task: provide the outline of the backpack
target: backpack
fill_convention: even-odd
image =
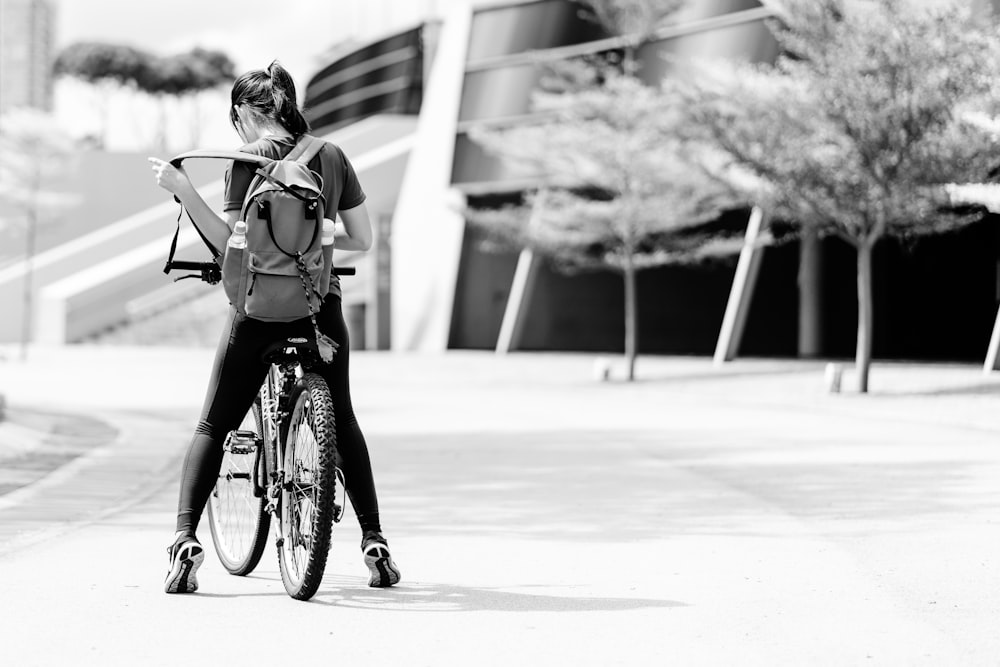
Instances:
[[[258,167],[245,196],[239,219],[246,224],[245,247],[228,243],[224,256],[202,236],[217,262],[221,256],[221,281],[231,304],[242,314],[258,320],[284,322],[316,315],[329,286],[332,269],[332,244],[323,246],[321,237],[325,216],[322,176],[308,168],[308,163],[322,148],[325,142],[309,135],[304,135],[285,158],[278,160],[243,152],[213,151],[192,151],[175,157],[171,162],[176,165],[190,157],[222,158],[254,163]],[[177,236],[169,254],[172,259]]]

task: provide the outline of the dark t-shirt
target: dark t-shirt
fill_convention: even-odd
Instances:
[[[321,175],[324,183],[324,195],[328,218],[335,211],[351,209],[362,204],[366,198],[352,165],[339,147],[326,141],[323,148],[309,163],[309,167]],[[241,211],[244,199],[255,173],[256,167],[252,163],[232,161],[226,168],[225,178],[224,211]],[[239,151],[281,160],[291,151],[296,141],[289,137],[265,137],[241,147]],[[332,275],[329,293],[341,296],[339,279]]]

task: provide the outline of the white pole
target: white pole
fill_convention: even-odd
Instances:
[[[519,347],[522,339],[531,298],[538,275],[539,263],[532,250],[525,248],[520,253],[513,278],[498,337],[496,348],[497,354],[504,354]],[[527,224],[529,228],[537,226],[544,203],[544,191],[540,191],[537,195]]]
[[[735,358],[740,344],[760,263],[760,253],[756,246],[759,235],[763,225],[763,211],[755,205],[751,212],[747,227],[744,244],[739,257],[735,275],[714,356],[713,364],[719,366]]]
[[[986,360],[984,366],[984,373],[988,374],[996,370],[1000,370],[997,363],[1000,363],[1000,311],[998,311],[991,337],[988,349]]]

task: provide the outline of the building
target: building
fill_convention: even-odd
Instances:
[[[571,58],[619,49],[624,42],[581,17],[576,4],[566,0],[508,0],[504,2],[441,2],[444,15],[331,51],[305,89],[304,106],[317,134],[342,145],[358,170],[377,229],[375,250],[365,256],[341,257],[342,262],[359,264],[358,277],[344,280],[346,309],[356,345],[367,348],[436,351],[458,348],[617,352],[622,347],[624,306],[620,278],[608,272],[565,276],[517,253],[487,254],[461,214],[462,204],[478,197],[516,194],[528,185],[468,139],[468,130],[478,124],[515,123],[530,113],[530,95],[538,80],[535,60]],[[910,246],[886,243],[878,247],[875,265],[875,358],[982,361],[1000,301],[1000,234],[990,220],[949,235],[922,239]],[[177,211],[170,202],[122,218],[39,257],[38,339],[49,343],[84,340],[102,330],[200,295],[201,284],[184,280],[183,288],[165,282],[160,270]],[[739,349],[740,355],[852,357],[857,321],[853,250],[835,239],[785,243],[764,250]],[[640,353],[711,355],[716,347],[736,268],[734,262],[695,266],[667,266],[640,274]],[[655,82],[666,72],[659,52],[726,56],[767,63],[779,54],[766,22],[776,15],[765,0],[699,0],[678,20],[662,27],[639,55],[645,80]],[[14,265],[0,268],[0,306],[24,269]],[[203,252],[190,228],[182,234],[180,254]],[[204,190],[212,205],[222,196],[216,185]],[[205,183],[219,179],[205,172]]]
[[[0,0],[0,113],[8,109],[24,106],[47,110],[52,106],[52,68],[54,43],[55,9],[52,0]]]
[[[526,185],[468,139],[468,129],[478,124],[513,123],[530,113],[530,96],[541,74],[535,60],[572,58],[620,49],[625,42],[580,15],[580,5],[564,0],[536,0],[528,2],[453,4],[440,24],[427,24],[374,41],[336,59],[314,77],[307,88],[305,106],[315,127],[333,130],[353,121],[418,113],[405,173],[398,185],[398,201],[384,230],[392,235],[383,242],[391,248],[391,316],[391,346],[395,349],[495,348],[504,329],[516,332],[504,345],[521,349],[608,350],[621,345],[621,288],[613,274],[586,274],[569,279],[542,266],[533,267],[530,288],[513,290],[520,257],[485,253],[457,210],[462,202],[485,193],[516,192]],[[714,0],[696,3],[677,21],[663,28],[641,52],[642,76],[651,83],[664,76],[666,65],[657,52],[728,55],[761,62],[777,56],[777,45],[764,23],[774,12],[754,0]],[[645,288],[642,307],[645,351],[710,351],[714,337],[704,338],[705,329],[718,329],[731,275],[709,276],[716,302],[709,308],[690,308],[682,293],[674,303],[657,296],[654,285],[669,279],[670,269],[642,277],[653,289]],[[679,308],[690,318],[685,328],[663,326]],[[516,300],[520,308],[507,307]]]
[[[578,5],[562,0],[453,4],[440,25],[426,25],[370,43],[334,60],[312,80],[305,104],[315,107],[314,123],[334,129],[359,118],[419,113],[407,166],[383,244],[391,246],[390,315],[393,349],[493,348],[610,351],[621,347],[623,302],[618,276],[596,273],[566,277],[541,266],[523,267],[522,256],[485,253],[457,210],[469,198],[525,187],[467,138],[468,129],[476,124],[515,122],[529,112],[529,95],[537,81],[536,59],[568,58],[619,48],[622,42],[579,16]],[[951,235],[922,239],[910,247],[884,242],[877,256],[875,355],[882,358],[980,360],[985,353],[1000,297],[997,278],[997,234],[989,220]],[[756,294],[747,313],[740,353],[752,355],[850,357],[854,350],[857,314],[852,282],[854,253],[835,240],[810,240],[767,248],[760,264]],[[665,267],[644,272],[640,279],[640,350],[646,353],[711,354],[717,341],[735,271],[733,264],[692,267]],[[693,4],[679,20],[661,29],[640,55],[643,78],[653,83],[665,73],[658,52],[724,56],[767,62],[777,57],[778,48],[765,22],[776,15],[765,0],[712,0]],[[973,0],[977,12],[995,8],[996,1]],[[336,86],[342,105],[324,94]]]

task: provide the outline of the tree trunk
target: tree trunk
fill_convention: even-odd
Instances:
[[[631,260],[631,256],[627,255],[623,269],[625,304],[625,352],[627,371],[627,381],[633,381],[635,376],[635,368],[638,345],[638,332],[636,270]]]
[[[110,82],[105,80],[97,86],[99,111],[100,121],[98,141],[100,142],[99,148],[102,150],[107,150],[110,130],[111,118],[111,101],[114,96],[115,86]]]
[[[622,65],[623,73],[627,76],[632,76],[636,75],[636,70],[638,69],[635,55],[636,47],[630,43],[625,45],[623,50]]]
[[[856,356],[856,369],[858,380],[858,392],[867,393],[868,389],[868,378],[871,360],[872,348],[873,316],[872,242],[864,239],[857,248],[857,285],[858,307],[858,326]]]
[[[823,328],[822,287],[822,246],[816,227],[807,224],[803,229],[800,239],[799,267],[797,280],[799,293],[798,300],[799,305],[798,324],[798,357],[803,358],[815,358],[821,356],[823,344],[822,339]]]
[[[34,211],[29,211],[26,218],[26,247],[24,281],[22,320],[21,349],[21,360],[26,362],[28,354],[28,347],[32,337],[33,307],[33,259],[35,248],[37,221]]]
[[[158,110],[158,117],[156,122],[155,131],[153,142],[155,149],[162,154],[166,154],[168,150],[168,126],[169,118],[168,101],[165,95],[157,95],[155,99]]]
[[[196,91],[190,94],[191,110],[190,138],[189,140],[191,148],[196,148],[201,144],[203,110],[202,101],[203,96],[201,91]]]

